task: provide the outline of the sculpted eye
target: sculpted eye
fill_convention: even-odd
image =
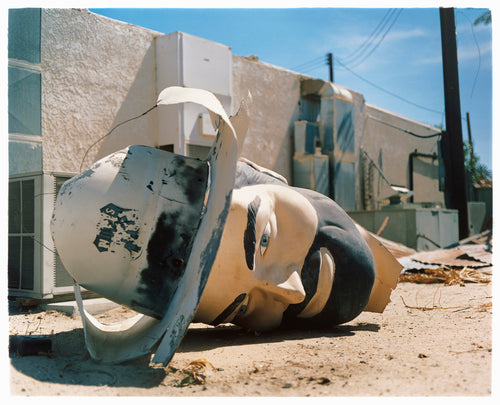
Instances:
[[[263,234],[260,241],[260,253],[262,257],[265,253],[269,244],[271,236],[271,228],[269,223],[267,223]]]

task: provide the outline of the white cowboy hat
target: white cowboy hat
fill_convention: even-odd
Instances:
[[[51,224],[55,246],[65,267],[75,280],[75,294],[83,321],[86,345],[92,358],[99,361],[115,363],[139,357],[150,352],[161,339],[153,361],[165,364],[169,362],[193,318],[217,252],[230,204],[238,155],[238,142],[235,129],[219,101],[209,91],[170,86],[159,94],[157,106],[190,102],[203,105],[209,112],[213,121],[218,128],[218,134],[206,159],[202,161],[144,146],[130,146],[100,160],[79,175],[67,181],[61,189],[57,198]],[[140,314],[124,322],[112,325],[102,325],[84,309],[80,291],[80,285],[111,300],[136,310]],[[246,133],[246,108],[232,121]]]

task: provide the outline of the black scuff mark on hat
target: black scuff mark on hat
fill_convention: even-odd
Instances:
[[[153,232],[147,246],[147,266],[141,270],[139,283],[136,289],[137,295],[132,301],[132,305],[148,315],[161,319],[172,301],[184,275],[191,252],[194,240],[201,221],[208,178],[208,167],[206,163],[182,156],[172,158],[172,164],[168,170],[169,174],[176,173],[171,178],[178,184],[177,190],[184,195],[179,202],[165,197],[168,201],[158,218]],[[198,181],[201,177],[202,181]]]

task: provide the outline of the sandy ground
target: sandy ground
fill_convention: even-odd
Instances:
[[[10,305],[10,335],[51,335],[53,344],[51,356],[21,356],[10,353],[10,395],[15,396],[305,396],[471,396],[491,397],[492,339],[492,284],[468,283],[464,286],[400,282],[392,295],[392,300],[383,314],[365,312],[349,323],[330,330],[280,330],[257,335],[231,325],[212,327],[193,323],[168,367],[152,363],[146,358],[122,365],[101,365],[87,358],[81,320],[55,311],[21,311]],[[101,315],[101,322],[111,322],[126,313],[125,308],[116,308]]]

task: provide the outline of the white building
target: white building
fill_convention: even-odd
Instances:
[[[230,47],[180,32],[164,34],[103,17],[82,9],[14,9],[9,12],[9,288],[12,294],[43,298],[70,291],[71,280],[54,253],[48,225],[56,192],[64,180],[85,168],[98,159],[129,144],[143,144],[191,156],[204,157],[215,133],[207,122],[205,112],[197,106],[187,105],[156,109],[119,127],[99,142],[116,125],[142,114],[154,105],[160,91],[167,86],[176,85],[201,88],[212,91],[220,100],[229,114],[234,113],[249,90],[252,96],[251,122],[241,155],[283,175],[292,185],[300,183],[301,173],[294,174],[294,162],[300,161],[299,167],[315,157],[300,155],[302,146],[320,146],[330,169],[326,174],[326,191],[348,211],[380,208],[381,200],[394,193],[378,170],[393,184],[414,190],[414,202],[444,203],[439,180],[438,137],[422,139],[408,133],[427,135],[438,133],[437,129],[368,104],[360,93],[259,61],[257,57],[233,55]]]

